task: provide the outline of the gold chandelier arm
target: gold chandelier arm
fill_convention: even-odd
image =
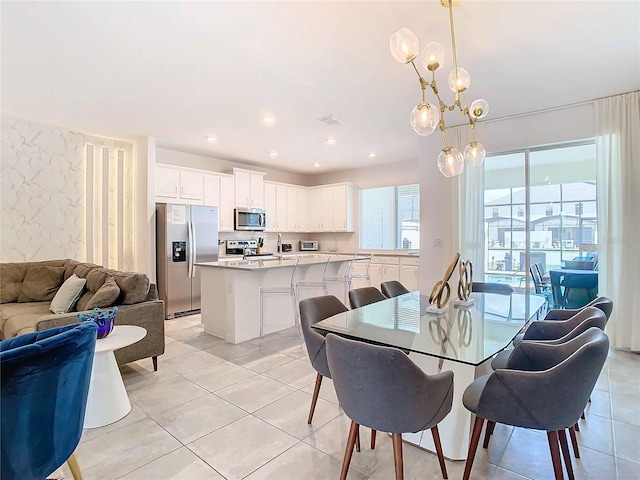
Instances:
[[[450,21],[450,27],[452,46],[452,50],[454,66],[455,78],[456,86],[458,82],[458,73],[457,54],[456,50],[454,29],[453,10],[453,0],[448,0],[449,17]],[[456,102],[460,101],[459,100],[459,94],[460,93],[456,92]]]

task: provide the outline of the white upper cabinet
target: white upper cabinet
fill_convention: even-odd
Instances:
[[[264,182],[264,207],[266,214],[266,222],[265,231],[270,232],[276,231],[276,184],[272,182]]]
[[[285,230],[295,232],[309,231],[306,220],[307,216],[307,203],[308,191],[305,187],[293,186],[287,186],[287,206],[286,210],[287,214],[287,226]]]
[[[218,206],[218,227],[219,231],[234,231],[234,220],[233,191],[234,185],[233,176],[229,175],[211,174],[204,174],[204,205]]]
[[[276,184],[276,204],[275,227],[275,231],[283,231],[286,229],[287,221],[287,186],[282,184]]]
[[[241,169],[237,168],[233,168],[235,185],[235,204],[237,207],[256,208],[264,208],[264,173]]]
[[[204,175],[201,173],[186,171],[180,171],[180,197],[184,199],[197,200],[203,201],[204,193]]]
[[[308,231],[318,231],[349,232],[354,231],[353,216],[355,193],[355,188],[349,184],[334,185],[319,187],[315,187],[309,190],[309,217],[310,222],[307,228]]]
[[[156,197],[175,199],[179,198],[180,171],[175,169],[156,167]]]
[[[200,172],[168,167],[156,166],[156,200],[160,202],[198,204],[203,204],[204,198],[204,174]]]

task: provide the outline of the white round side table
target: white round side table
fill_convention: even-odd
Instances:
[[[145,337],[147,333],[146,329],[138,326],[126,325],[116,325],[107,337],[96,341],[94,357],[84,423],[84,428],[96,428],[116,422],[128,414],[131,410],[131,406],[114,354],[115,350],[134,344]]]

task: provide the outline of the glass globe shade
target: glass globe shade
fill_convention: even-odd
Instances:
[[[458,67],[457,72],[457,80],[456,77],[456,71],[455,69],[450,72],[448,81],[449,87],[454,93],[458,92],[462,93],[468,89],[470,85],[470,76],[468,72],[463,68]]]
[[[469,108],[469,112],[472,118],[477,119],[481,119],[485,117],[488,113],[489,109],[489,105],[487,101],[483,99],[477,99],[472,102]]]
[[[462,173],[464,166],[464,159],[462,153],[457,149],[453,147],[445,147],[440,153],[437,160],[437,164],[440,171],[445,177],[451,177],[459,175]]]
[[[478,166],[482,165],[486,155],[486,151],[483,145],[479,143],[474,141],[467,145],[464,151],[464,157],[468,164],[472,166]]]
[[[438,42],[432,42],[427,44],[422,53],[422,65],[425,69],[430,71],[434,71],[440,68],[444,65],[445,61],[444,54],[444,48]]]
[[[410,122],[412,127],[418,135],[427,136],[431,134],[438,125],[440,118],[440,113],[435,105],[428,103],[421,103],[412,110],[410,118]]]
[[[392,35],[390,38],[390,50],[393,57],[399,62],[405,64],[414,60],[419,52],[419,42],[417,36],[412,31],[405,27],[403,27]]]

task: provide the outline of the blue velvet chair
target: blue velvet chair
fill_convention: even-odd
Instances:
[[[43,480],[67,460],[75,478],[82,478],[73,454],[81,438],[95,348],[97,325],[92,322],[80,323],[23,335],[0,342],[0,358],[1,462],[0,477],[4,480]]]

